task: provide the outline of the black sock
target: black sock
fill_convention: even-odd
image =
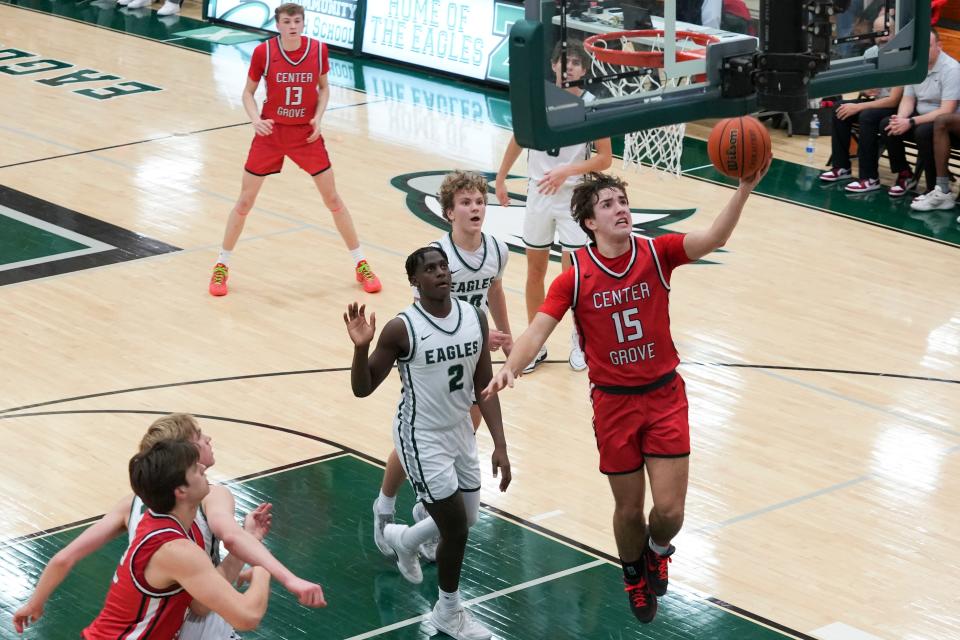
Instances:
[[[621,559],[622,569],[623,567],[624,578],[627,583],[634,584],[638,583],[643,578],[643,573],[642,558],[632,562],[626,562]]]

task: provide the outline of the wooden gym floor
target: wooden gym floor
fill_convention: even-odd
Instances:
[[[124,464],[156,412],[187,411],[200,415],[217,448],[216,479],[259,477],[347,450],[366,460],[383,460],[391,445],[388,427],[398,388],[395,376],[368,400],[351,397],[347,372],[352,350],[340,317],[346,303],[362,299],[384,321],[410,302],[402,262],[407,253],[440,235],[424,190],[450,168],[495,171],[509,134],[490,112],[439,108],[397,88],[459,97],[483,93],[475,87],[430,81],[400,68],[339,62],[365,80],[335,81],[324,130],[342,196],[352,212],[368,257],[385,284],[383,293],[368,297],[353,283],[349,257],[309,180],[292,165],[267,182],[233,259],[230,296],[214,300],[205,289],[251,135],[239,98],[252,41],[211,47],[213,55],[160,42],[193,23],[168,26],[145,14],[148,27],[106,30],[54,3],[37,1],[24,8],[0,3],[0,132],[0,428],[5,445],[0,452],[2,544],[0,637],[11,637],[9,616],[33,584],[28,577],[73,527],[106,511],[127,489]],[[960,487],[960,264],[953,211],[917,219],[882,195],[845,210],[842,194],[805,182],[813,170],[780,160],[746,211],[726,251],[674,274],[672,324],[690,397],[694,450],[686,522],[671,569],[677,602],[722,603],[791,637],[934,639],[960,638],[960,524],[955,503]],[[602,559],[615,553],[610,522],[613,501],[596,465],[585,376],[568,370],[568,320],[549,342],[551,361],[501,398],[516,481],[503,496],[486,477],[484,523],[510,521]],[[633,205],[670,213],[646,215],[652,228],[686,231],[707,225],[732,192],[702,166],[695,141],[684,178],[628,175]],[[722,637],[712,626],[692,632],[669,615],[642,630],[631,622],[611,568],[602,598],[622,637]],[[527,628],[537,609],[518,608],[497,631],[505,637],[537,637],[544,628],[558,637],[610,637],[611,631],[564,635],[583,620]],[[323,493],[322,499],[362,515],[375,494],[375,478]],[[523,330],[523,255],[513,252],[505,281],[514,332]],[[291,518],[317,508],[310,493],[257,484],[258,495],[289,502]],[[315,578],[326,585],[333,607],[349,607],[333,567],[318,561]],[[286,532],[325,546],[324,529],[297,530],[288,522]],[[96,70],[82,82],[43,82],[81,69]],[[279,616],[290,600],[278,592],[270,611]],[[362,536],[369,521],[342,513]],[[479,544],[472,552],[500,553],[495,543]],[[481,456],[490,452],[489,437],[480,431]],[[596,588],[572,581],[562,592]],[[369,572],[390,570],[371,556]],[[776,137],[775,149],[798,144]],[[521,200],[524,180],[510,183]],[[477,569],[479,584],[495,570]],[[489,220],[517,212],[490,211]]]

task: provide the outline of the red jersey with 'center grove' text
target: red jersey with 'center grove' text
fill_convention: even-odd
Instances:
[[[248,74],[249,79],[256,82],[263,78],[266,85],[266,99],[262,107],[261,119],[270,119],[279,124],[307,124],[317,113],[319,78],[330,70],[326,44],[301,35],[301,47],[295,51],[284,51],[279,36],[259,44],[254,50]]]
[[[612,259],[604,258],[593,244],[577,250],[573,256],[573,266],[555,279],[540,311],[560,320],[568,308],[572,309],[588,367],[589,380],[595,385],[629,387],[646,385],[668,374],[678,366],[679,358],[670,333],[669,303],[670,277],[673,269],[690,261],[683,248],[683,234],[668,234],[654,239],[633,237],[629,252]]]
[[[200,548],[204,548],[203,536],[195,521],[187,532],[175,516],[148,511],[142,516],[133,540],[127,548],[115,573],[100,614],[82,633],[84,640],[172,640],[180,630],[193,596],[176,584],[158,590],[146,582],[145,569],[153,555],[162,545],[175,540],[186,539],[195,542]]]

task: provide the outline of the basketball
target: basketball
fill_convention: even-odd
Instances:
[[[724,119],[717,123],[711,131],[708,142],[708,153],[713,166],[720,172],[728,177],[739,178],[749,177],[757,173],[772,155],[771,138],[765,126],[754,117],[744,116]]]

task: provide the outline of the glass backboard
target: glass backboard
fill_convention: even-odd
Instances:
[[[548,149],[642,129],[705,118],[742,115],[766,109],[785,110],[786,102],[776,100],[795,75],[790,65],[801,66],[803,99],[859,90],[916,83],[925,77],[929,35],[930,5],[928,0],[525,0],[525,19],[514,24],[510,38],[510,77],[513,123],[518,142],[525,147]],[[799,52],[818,52],[816,56],[800,57]]]

